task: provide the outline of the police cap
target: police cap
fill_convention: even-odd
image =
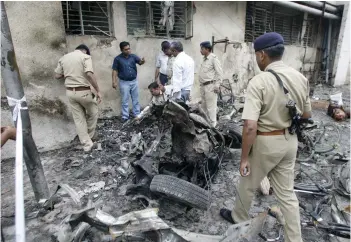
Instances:
[[[262,35],[257,38],[256,39],[254,42],[254,46],[255,52],[280,44],[284,44],[284,40],[282,36],[278,33],[274,32],[270,32]]]
[[[209,48],[211,49],[212,47],[211,43],[209,42],[211,41],[205,41],[201,43],[200,46],[200,47]]]

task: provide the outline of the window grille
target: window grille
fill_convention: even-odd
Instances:
[[[253,42],[254,39],[267,32],[276,32],[280,33],[283,37],[286,45],[296,45],[300,44],[303,19],[303,13],[297,10],[288,8],[273,4],[273,2],[247,2],[246,18],[245,35],[245,41],[249,42]],[[317,35],[312,26],[314,23],[313,21],[309,23],[307,29],[304,37],[306,45],[313,47],[313,41]]]
[[[61,1],[62,5],[65,28],[67,34],[76,35],[101,35],[112,36],[112,32],[111,9],[111,2],[99,1],[84,2],[76,1]]]
[[[163,26],[162,21],[162,14],[164,10],[163,2],[159,1],[148,1],[144,2],[136,1],[126,1],[127,34],[140,37],[152,37],[175,38],[191,38],[193,34],[193,7],[192,2],[188,2],[174,1],[173,11],[174,9],[174,21],[173,28],[168,26]],[[170,20],[173,20],[172,16]]]

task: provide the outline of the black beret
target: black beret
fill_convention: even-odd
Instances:
[[[201,43],[200,46],[201,47],[208,48],[212,48],[210,41],[205,41]]]
[[[83,50],[81,49],[85,50],[88,55],[90,55],[90,51],[88,47],[84,44],[79,45],[76,49],[77,50]]]
[[[284,40],[282,36],[278,33],[274,32],[270,32],[262,35],[257,38],[256,39],[254,42],[254,46],[255,52],[280,44],[284,44]]]

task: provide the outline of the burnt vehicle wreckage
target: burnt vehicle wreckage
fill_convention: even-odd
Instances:
[[[230,155],[229,148],[237,149],[241,148],[241,137],[242,129],[239,125],[229,121],[224,124],[220,125],[218,129],[211,126],[208,118],[202,109],[199,104],[188,105],[183,102],[169,101],[163,105],[153,107],[152,114],[156,116],[158,124],[158,133],[156,138],[144,153],[135,155],[135,160],[131,163],[135,172],[134,184],[130,184],[127,189],[126,195],[136,195],[148,199],[152,199],[162,196],[186,205],[202,209],[208,208],[210,201],[210,195],[207,190],[211,182],[218,171],[225,156]],[[166,152],[159,152],[159,147],[166,143],[167,138],[171,146]]]

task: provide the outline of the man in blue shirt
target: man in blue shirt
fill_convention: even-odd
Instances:
[[[120,44],[121,54],[115,57],[112,67],[112,85],[115,90],[119,81],[119,86],[121,95],[122,109],[122,121],[125,122],[129,119],[129,96],[131,95],[133,107],[133,113],[135,117],[140,113],[140,107],[138,97],[137,69],[136,64],[143,65],[145,62],[144,58],[140,59],[137,55],[131,54],[131,50],[129,42],[121,42]]]

